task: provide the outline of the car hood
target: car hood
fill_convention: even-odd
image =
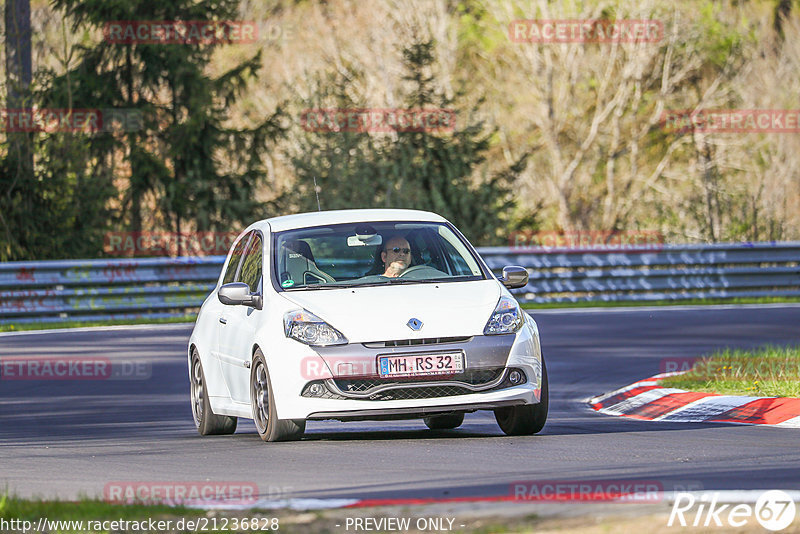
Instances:
[[[440,283],[425,283],[405,285],[313,290],[281,293],[286,299],[320,317],[344,334],[350,342],[363,342],[443,337],[473,336],[481,334],[500,297],[501,291],[498,281],[493,280]],[[412,330],[407,324],[413,317],[424,323],[418,331]]]

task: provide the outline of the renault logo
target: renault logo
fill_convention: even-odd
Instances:
[[[419,331],[423,325],[422,321],[419,321],[421,320],[415,318],[411,318],[408,322],[407,325],[409,328],[415,331]]]

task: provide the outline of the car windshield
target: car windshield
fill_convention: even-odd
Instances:
[[[332,288],[357,286],[459,281],[484,279],[484,274],[471,248],[447,224],[423,222],[376,222],[330,225],[286,231],[275,234],[273,264],[278,285],[284,290]]]

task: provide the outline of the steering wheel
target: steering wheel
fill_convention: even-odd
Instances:
[[[401,273],[398,277],[398,278],[402,278],[406,276],[408,274],[425,268],[429,268],[429,266],[427,265],[416,265],[410,267]]]

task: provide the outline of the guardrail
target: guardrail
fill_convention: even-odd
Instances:
[[[514,264],[525,266],[530,274],[529,284],[519,292],[520,301],[549,302],[688,300],[709,298],[730,299],[740,297],[800,297],[800,242],[770,242],[696,245],[666,245],[655,248],[635,250],[571,250],[527,251],[504,248],[483,248],[480,252],[491,268],[498,271],[505,265]]]
[[[203,257],[126,259],[110,260],[83,260],[0,263],[0,324],[38,322],[81,321],[119,319],[153,319],[178,317],[194,313],[217,282],[225,256]]]
[[[701,298],[774,297],[800,297],[800,242],[774,242],[701,245],[669,245],[647,249],[540,249],[482,248],[478,250],[490,267],[498,274],[504,265],[523,265],[531,276],[527,287],[514,291],[522,302],[552,302],[681,300]],[[220,272],[224,256],[203,257],[21,262],[0,263],[0,324],[16,323],[126,319],[152,319],[192,315],[213,287]]]

